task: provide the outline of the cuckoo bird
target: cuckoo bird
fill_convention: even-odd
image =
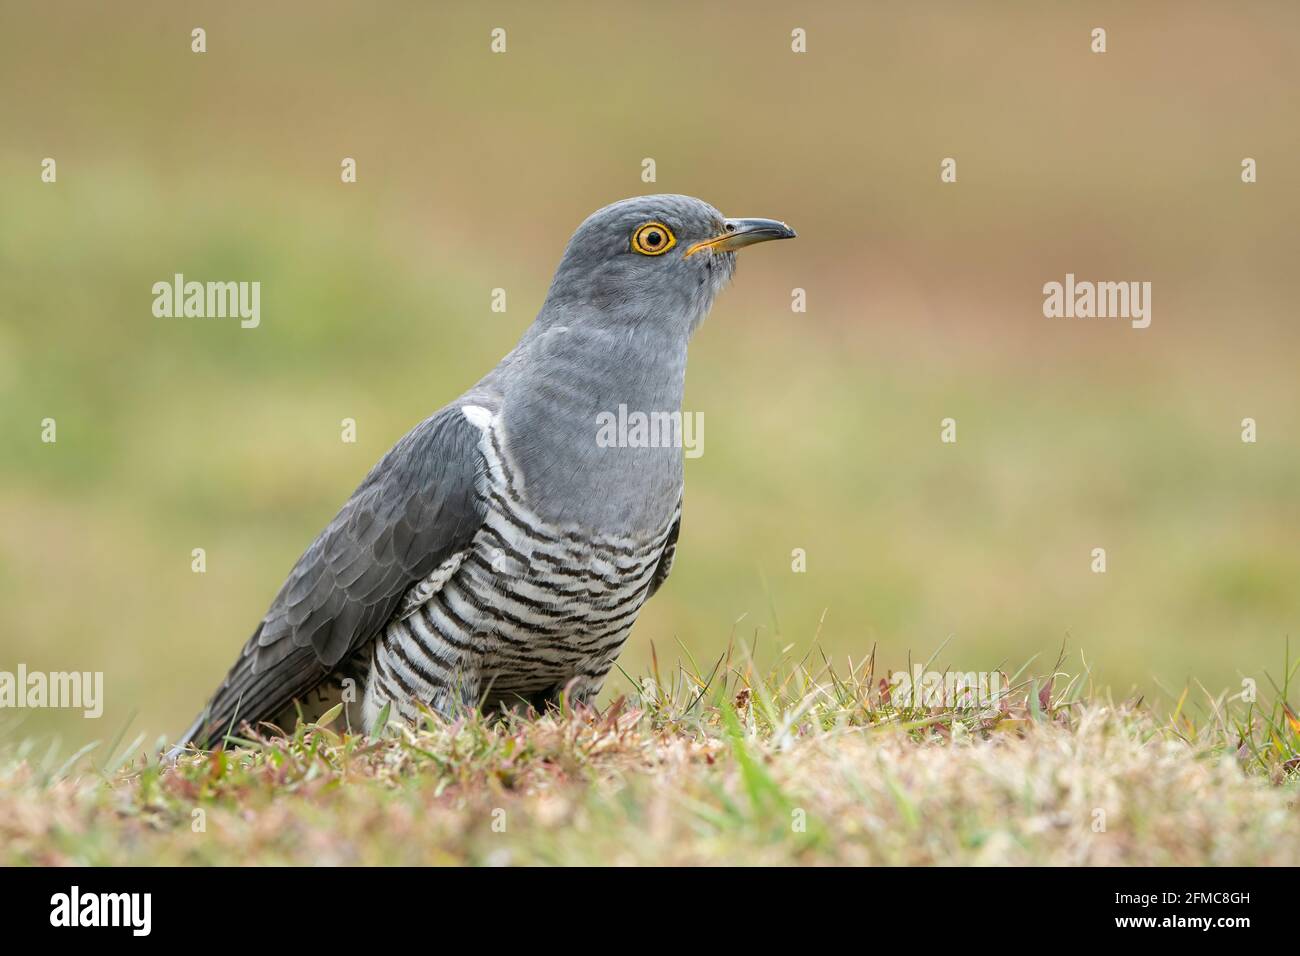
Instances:
[[[683,451],[680,442],[599,442],[596,421],[617,409],[680,415],[689,340],[734,270],[737,249],[796,234],[778,220],[727,218],[709,204],[685,195],[654,195],[623,200],[595,212],[577,228],[565,249],[540,312],[510,353],[473,387],[414,427],[376,465],[298,561],[208,704],[176,746],[212,747],[245,723],[280,725],[346,701],[350,718],[369,730],[381,715],[416,720],[425,709],[446,715],[459,707],[543,706],[563,693],[573,702],[588,702],[598,693],[644,602],[660,588],[672,567],[681,518]]]

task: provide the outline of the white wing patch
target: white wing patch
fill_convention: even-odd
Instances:
[[[463,415],[468,421],[481,431],[485,431],[491,427],[494,417],[490,411],[482,406],[472,405],[465,405],[460,407]]]
[[[445,586],[447,582],[459,568],[468,553],[463,551],[453,555],[436,568],[429,576],[412,586],[406,593],[396,615],[396,620],[405,620]]]

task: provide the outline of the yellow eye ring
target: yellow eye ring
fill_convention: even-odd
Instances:
[[[659,222],[648,222],[638,227],[633,234],[631,241],[632,249],[641,254],[649,256],[656,256],[664,254],[676,244],[677,240],[671,229]]]

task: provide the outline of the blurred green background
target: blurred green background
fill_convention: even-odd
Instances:
[[[57,730],[73,741],[110,735],[135,711],[135,731],[179,732],[221,677],[300,553],[378,457],[413,424],[468,386],[509,349],[536,312],[568,233],[594,208],[638,192],[690,192],[731,214],[783,218],[800,231],[797,242],[751,249],[693,345],[686,407],[706,414],[705,455],[688,463],[684,531],[672,581],[643,614],[620,663],[632,674],[691,653],[704,666],[735,636],[757,642],[762,659],[819,644],[840,663],[879,644],[882,665],[901,666],[952,638],[941,661],[966,671],[1081,650],[1100,683],[1122,692],[1201,681],[1216,689],[1277,672],[1300,617],[1300,393],[1295,289],[1300,138],[1300,8],[1293,4],[1041,4],[658,4],[4,3],[0,56],[0,669],[104,670],[107,708],[98,723],[51,711],[28,713],[22,733]],[[1082,279],[1152,281],[1153,323],[1044,319],[1041,286],[1070,272]],[[261,281],[262,323],[153,317],[151,285],[180,272],[190,279]],[[940,444],[939,421],[957,419],[959,443]],[[1107,548],[1109,573],[1090,572],[1091,548]],[[958,183],[940,184],[939,162],[957,158]],[[39,442],[42,418],[58,420],[58,444]],[[358,183],[340,183],[341,158],[358,160]],[[1088,50],[1093,26],[1109,31],[1105,55]],[[489,52],[491,28],[507,29],[507,54]],[[1239,181],[1245,156],[1259,161],[1259,183]],[[1239,440],[1245,416],[1258,419],[1258,444]],[[342,418],[358,420],[358,443],[340,442]],[[208,53],[189,52],[194,26],[206,28]],[[58,183],[40,182],[42,158],[57,159]],[[490,311],[492,288],[508,290],[508,312]],[[807,289],[807,313],[790,311],[792,288]],[[807,549],[807,573],[791,572],[791,549]],[[793,28],[807,30],[807,54],[790,52]],[[207,549],[207,573],[190,572],[194,547]],[[657,160],[657,183],[640,181],[642,158]]]

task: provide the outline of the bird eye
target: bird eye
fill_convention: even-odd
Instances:
[[[649,222],[638,227],[633,234],[631,244],[634,251],[647,256],[657,256],[666,252],[676,244],[676,238],[672,231],[664,224],[657,222]]]

